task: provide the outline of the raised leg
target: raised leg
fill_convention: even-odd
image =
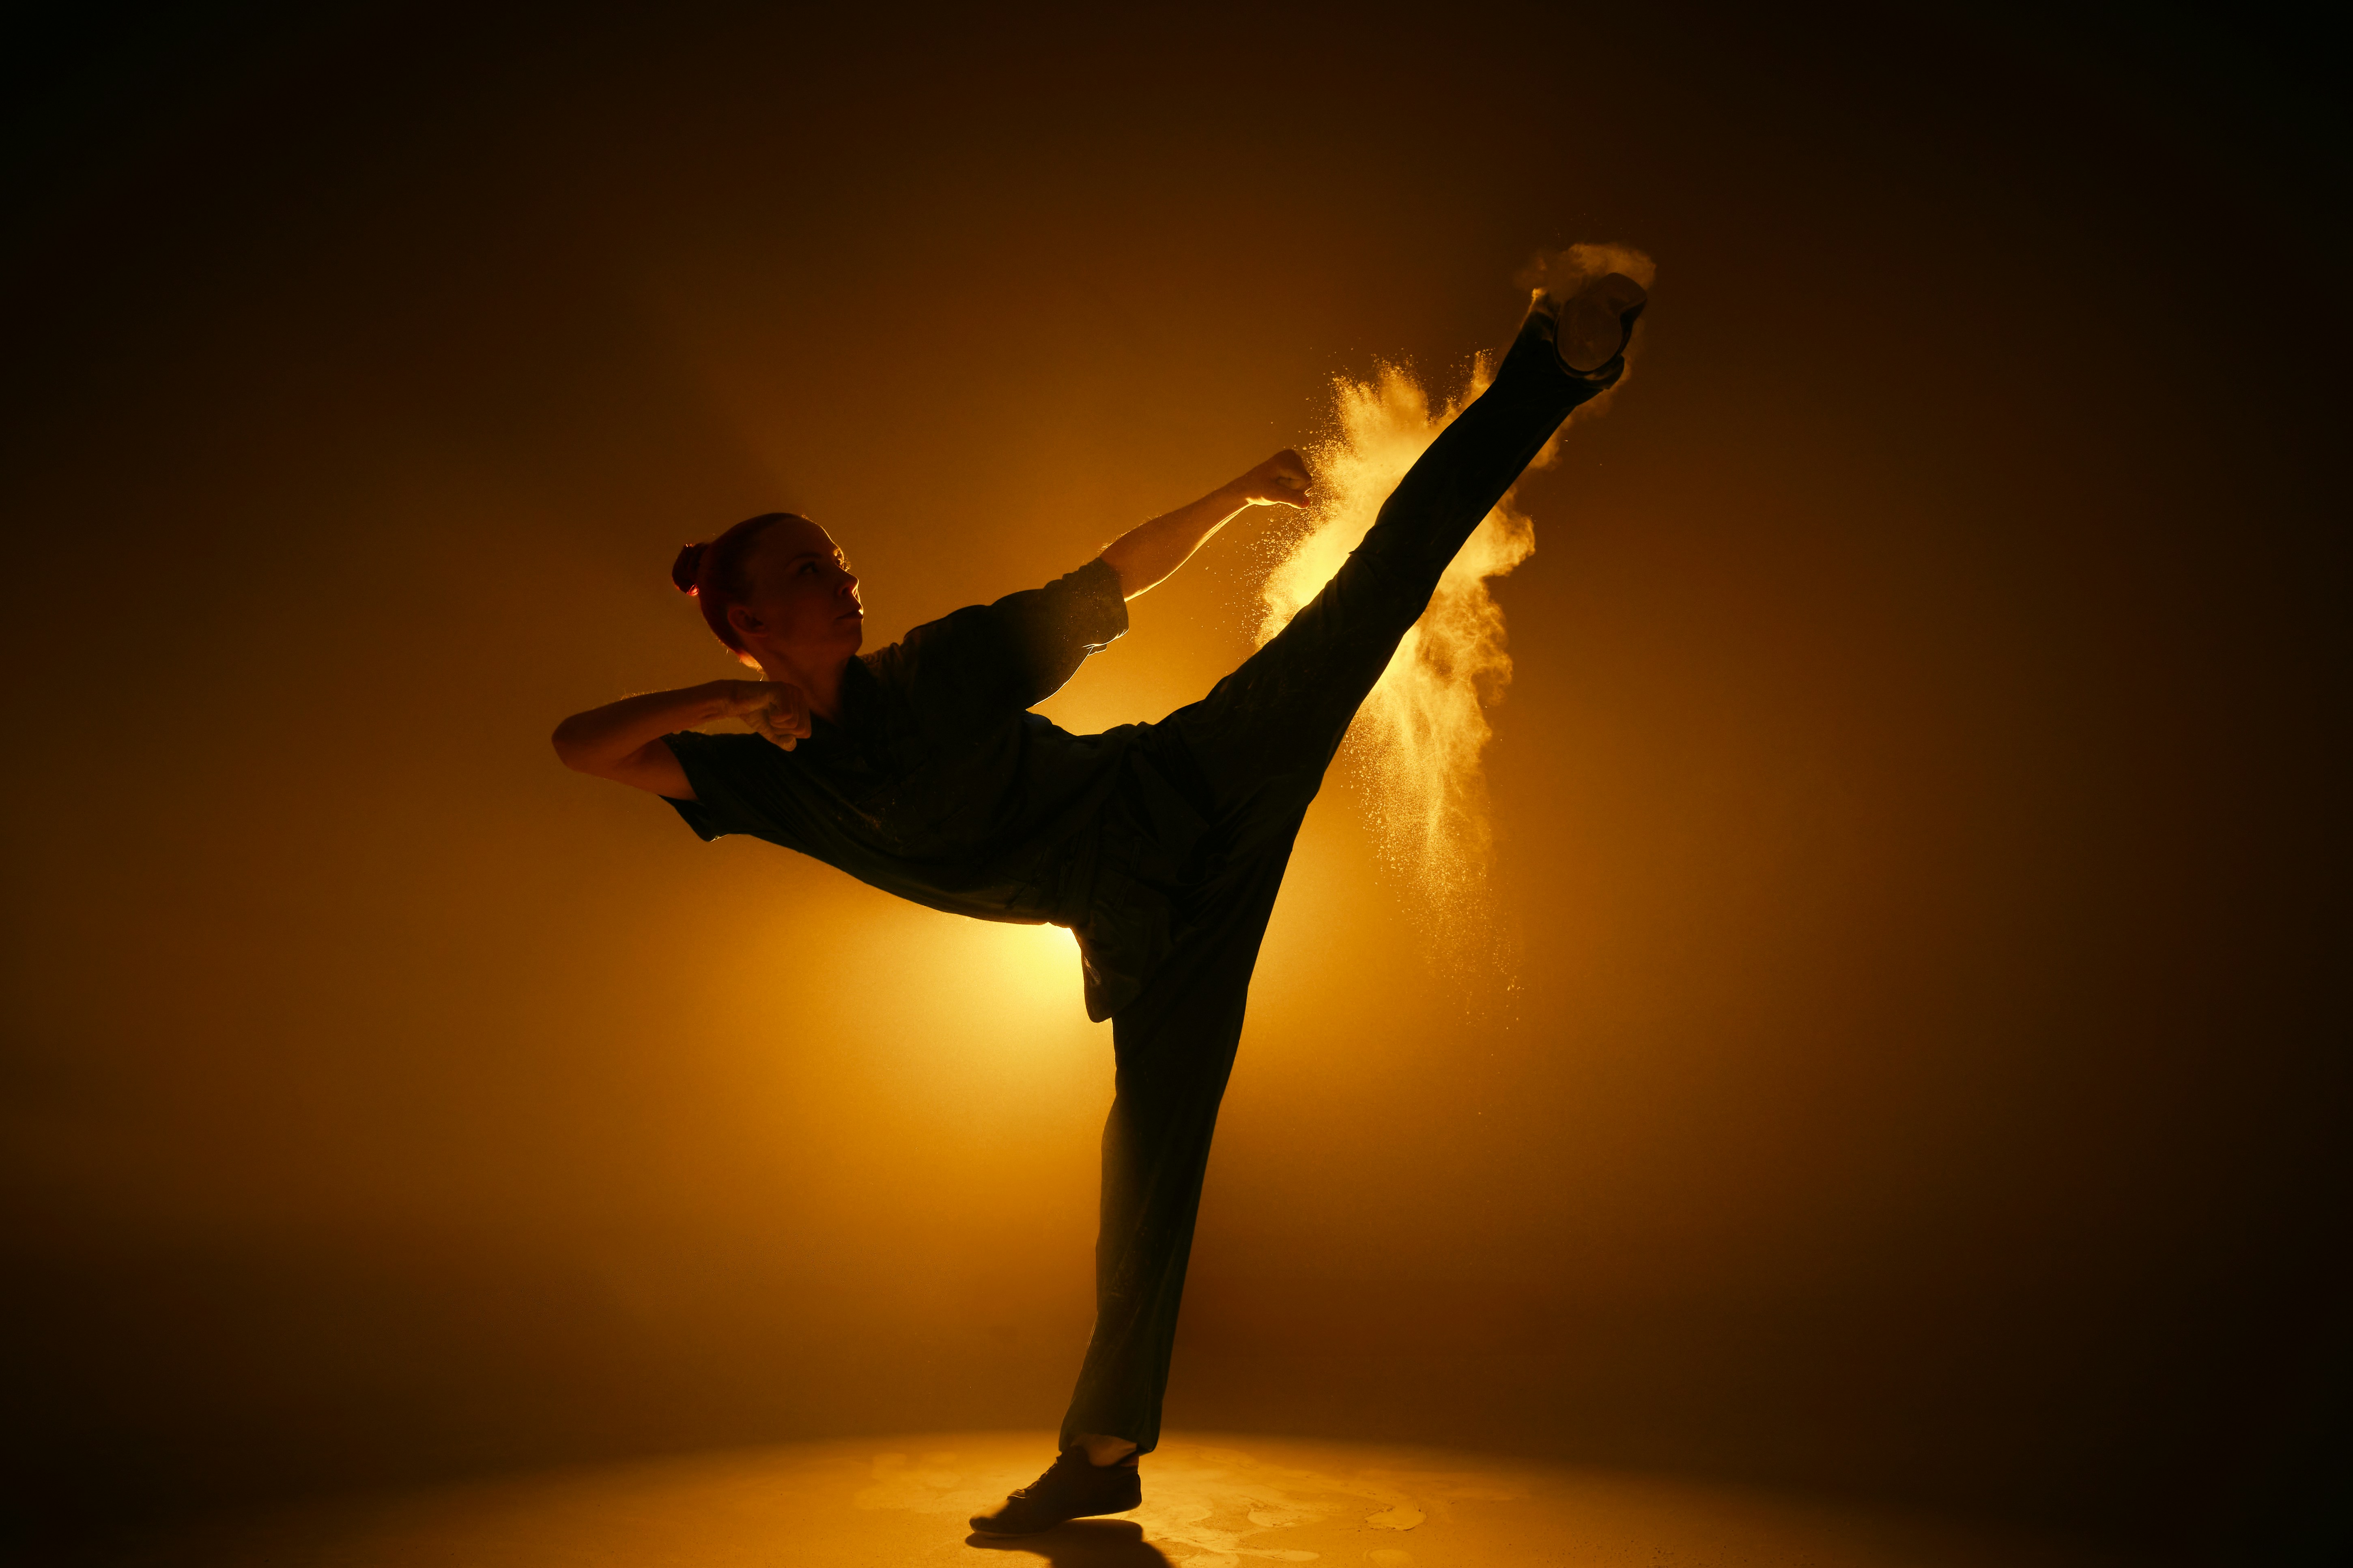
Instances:
[[[1371,530],[1330,582],[1282,631],[1198,702],[1176,712],[1155,729],[1182,742],[1187,767],[1208,797],[1199,804],[1212,821],[1252,798],[1270,781],[1284,773],[1319,782],[1356,712],[1466,540],[1572,411],[1615,382],[1623,362],[1614,356],[1595,373],[1571,373],[1559,358],[1552,314],[1533,310],[1488,388],[1440,435],[1384,503]],[[1639,289],[1627,316],[1640,310]]]

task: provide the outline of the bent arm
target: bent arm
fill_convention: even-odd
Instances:
[[[764,682],[717,680],[691,688],[632,696],[566,718],[551,737],[559,758],[569,768],[677,799],[695,798],[681,764],[660,737],[717,719],[738,716],[773,700],[765,694],[747,700],[744,688],[765,688]]]
[[[1141,524],[1124,533],[1103,550],[1101,556],[1119,576],[1123,598],[1133,600],[1173,574],[1215,532],[1250,504],[1226,487],[1187,506]]]
[[[1282,504],[1303,508],[1310,500],[1310,480],[1303,459],[1288,448],[1202,499],[1130,530],[1102,552],[1102,559],[1118,574],[1123,597],[1131,601],[1170,575],[1229,520],[1253,505]]]

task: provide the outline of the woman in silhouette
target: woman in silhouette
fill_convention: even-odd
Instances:
[[[663,796],[702,839],[745,833],[817,858],[883,889],[954,914],[1069,927],[1078,937],[1088,1016],[1113,1021],[1117,1087],[1103,1141],[1095,1324],[1051,1468],[972,1525],[986,1534],[1024,1534],[1140,1504],[1137,1458],[1155,1447],[1186,1265],[1218,1109],[1240,1038],[1250,974],[1296,831],[1354,715],[1461,544],[1574,408],[1614,384],[1645,295],[1614,272],[1560,302],[1539,294],[1490,387],[1444,430],[1387,500],[1363,542],[1313,602],[1201,700],[1157,721],[1075,736],[1029,711],[1128,626],[1125,604],[1169,575],[1225,523],[1250,506],[1310,504],[1312,478],[1296,452],[1282,451],[1207,497],[1127,531],[1085,565],[1050,584],[957,611],[864,655],[860,584],[823,528],[788,512],[756,516],[681,552],[672,574],[721,642],[763,677],[632,697],[565,719],[554,742],[567,766]],[[751,733],[701,734],[693,727],[723,718],[747,721]]]

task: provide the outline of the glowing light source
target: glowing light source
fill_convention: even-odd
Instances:
[[[1061,926],[957,921],[954,939],[965,962],[987,977],[991,992],[1008,1004],[1061,1012],[1067,1010],[1079,992],[1081,967],[1075,937],[1070,930]]]

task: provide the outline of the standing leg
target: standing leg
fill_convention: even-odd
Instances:
[[[969,1521],[981,1535],[1026,1535],[1073,1518],[1126,1511],[1140,1505],[1140,1479],[1133,1458],[1098,1465],[1089,1459],[1087,1436],[1124,1437],[1139,1455],[1155,1447],[1179,1304],[1217,1112],[1238,1047],[1251,971],[1304,805],[1282,826],[1260,823],[1248,851],[1235,855],[1141,993],[1113,1016],[1117,1089],[1104,1134],[1096,1324],[1052,1466],[1039,1479]]]
[[[1269,843],[1261,840],[1203,904],[1139,996],[1113,1016],[1116,1096],[1104,1130],[1100,1230],[1096,1256],[1098,1319],[1060,1439],[1065,1449],[1090,1434],[1122,1436],[1147,1453],[1155,1446],[1189,1250],[1219,1104],[1238,1050],[1252,970],[1301,818],[1293,814]]]

